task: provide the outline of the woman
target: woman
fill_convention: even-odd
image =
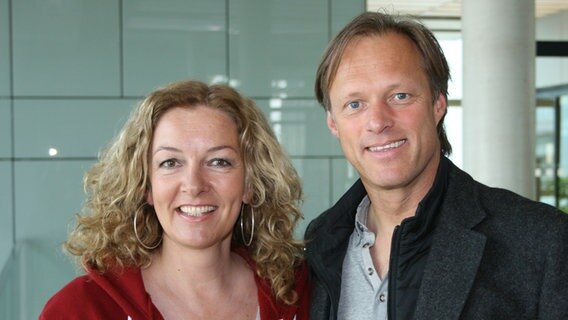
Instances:
[[[299,179],[266,120],[253,102],[226,85],[208,85],[195,81],[185,81],[172,84],[149,95],[133,113],[116,139],[87,174],[85,180],[88,198],[83,215],[78,216],[78,223],[65,245],[66,250],[78,257],[87,274],[72,281],[47,302],[40,319],[53,319],[61,316],[100,319],[307,319],[310,292],[305,265],[302,259],[302,243],[293,239],[293,228],[301,215],[298,207],[302,194]]]

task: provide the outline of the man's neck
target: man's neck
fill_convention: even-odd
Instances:
[[[418,205],[425,197],[433,186],[441,159],[439,156],[438,159],[434,159],[427,169],[418,177],[408,184],[401,187],[393,188],[382,188],[363,181],[366,190],[370,201],[368,224],[369,229],[375,232],[380,231],[392,233],[392,230],[405,219],[415,215]]]

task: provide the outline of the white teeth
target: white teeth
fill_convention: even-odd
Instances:
[[[383,151],[399,147],[400,146],[406,142],[406,140],[401,140],[399,141],[393,142],[389,144],[383,146],[371,147],[368,148],[370,151],[375,152]]]
[[[215,206],[182,206],[178,209],[185,215],[192,216],[200,216],[207,213],[212,211],[215,210]]]

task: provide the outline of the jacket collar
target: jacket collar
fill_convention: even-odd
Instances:
[[[334,206],[327,210],[309,224],[305,235],[306,245],[306,259],[311,268],[315,270],[330,296],[332,306],[337,306],[339,302],[341,280],[342,266],[351,233],[353,232],[355,217],[358,205],[367,194],[360,178],[338,201]]]
[[[484,236],[472,230],[477,225],[485,218],[486,214],[478,202],[476,182],[466,173],[455,166],[449,159],[442,157],[442,161],[446,161],[448,178],[443,202],[440,208],[437,226],[425,270],[415,312],[416,319],[458,319],[474,280],[483,252],[486,240]],[[342,265],[349,238],[353,230],[357,206],[367,194],[359,179],[334,206],[315,219],[308,227],[306,234],[308,263],[317,271],[331,296],[332,301],[331,305],[338,305],[340,289]]]

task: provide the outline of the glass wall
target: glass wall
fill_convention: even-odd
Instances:
[[[546,99],[540,99],[536,109],[536,169],[535,176],[537,180],[537,199],[545,203],[552,205],[556,204],[555,172],[556,168],[555,158],[556,148],[556,143],[555,139],[556,133],[555,127],[556,121],[556,110],[554,100]]]
[[[560,155],[558,173],[558,192],[559,196],[558,203],[558,207],[568,214],[568,91],[567,94],[563,95],[558,99],[559,101],[560,116],[559,141]]]
[[[0,222],[0,319],[36,319],[46,300],[79,272],[61,247],[84,199],[82,180],[85,170],[95,162],[98,153],[118,131],[134,105],[150,91],[171,81],[190,78],[204,81],[228,83],[254,99],[265,112],[304,182],[306,199],[303,209],[306,217],[296,231],[300,238],[309,221],[331,205],[335,197],[357,178],[349,169],[334,138],[326,129],[325,114],[313,97],[315,70],[329,39],[351,18],[364,10],[364,1],[322,0],[158,0],[63,0],[55,1],[33,0],[0,0]]]
[[[568,177],[567,173],[568,169],[568,85],[565,90],[561,88],[540,90],[537,111],[537,140],[536,148],[537,162],[536,176],[539,188],[538,200],[549,204],[555,206],[568,213]]]

